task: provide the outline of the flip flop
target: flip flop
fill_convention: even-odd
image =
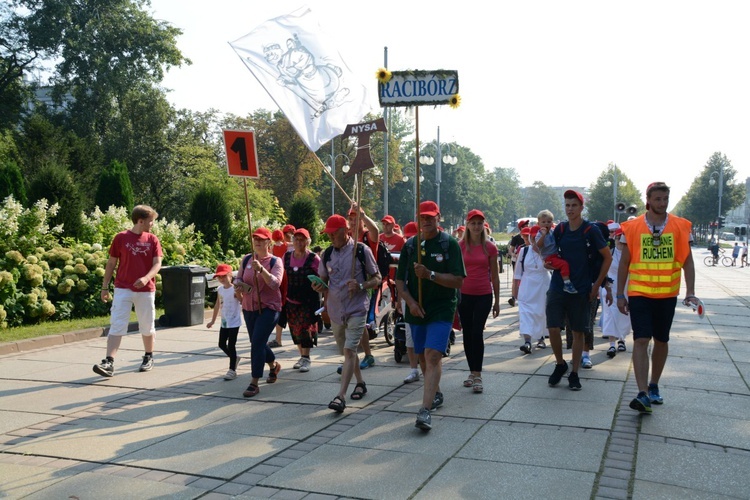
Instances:
[[[361,400],[363,397],[367,392],[367,388],[365,382],[361,382],[363,383],[357,383],[350,397],[353,400]],[[362,389],[359,392],[358,389]]]

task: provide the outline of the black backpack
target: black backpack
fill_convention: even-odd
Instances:
[[[374,256],[382,279],[385,279],[388,275],[390,271],[390,267],[394,260],[383,241],[379,240],[377,248],[377,254]],[[363,241],[367,246],[371,248],[368,236],[369,232],[365,232],[363,235]]]
[[[357,242],[356,256],[359,261],[361,265],[363,281],[367,280],[366,262],[365,255],[365,244],[361,242]],[[335,249],[332,245],[325,249],[323,254],[322,263],[325,266],[327,266],[327,262],[330,261],[332,252]]]
[[[598,221],[590,222],[584,219],[583,223],[584,225],[583,229],[586,240],[590,278],[593,283],[599,275],[603,262],[603,258],[599,250],[594,247],[588,234],[591,229],[594,225],[599,229],[605,242],[609,240],[609,229],[605,223]],[[563,221],[555,227],[554,234],[559,254],[559,244],[563,233],[568,225],[567,221]],[[605,279],[602,284],[603,287],[607,280]]]

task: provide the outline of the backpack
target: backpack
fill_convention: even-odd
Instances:
[[[390,271],[390,267],[394,260],[383,241],[378,240],[377,252],[375,258],[381,277],[385,279],[388,275]],[[369,232],[365,232],[363,235],[363,242],[370,247],[369,237],[368,236]]]
[[[520,262],[521,266],[522,272],[525,272],[525,265],[524,263],[526,255],[528,252],[529,246],[524,245],[521,249],[520,253],[519,258],[516,263]]]
[[[605,223],[598,221],[590,222],[584,219],[583,224],[583,229],[586,241],[590,278],[593,282],[599,275],[603,262],[603,258],[598,250],[594,248],[588,235],[589,232],[594,225],[599,229],[605,242],[609,239],[609,229]],[[558,249],[558,253],[560,253],[559,244],[563,233],[568,225],[566,220],[555,227],[553,232]],[[606,279],[602,282],[602,286],[606,283]]]
[[[282,277],[279,289],[281,293],[281,302],[282,306],[286,303],[287,295],[288,284],[288,280],[287,275],[285,270],[283,270]],[[242,277],[249,261],[252,257],[252,254],[247,254],[243,260],[240,267],[239,276]],[[270,267],[273,268],[275,264],[278,259],[274,256],[271,257]],[[282,270],[283,268],[283,263],[282,265]]]
[[[361,242],[357,242],[356,256],[360,263],[362,271],[363,281],[367,281],[366,261],[365,256],[365,244]],[[326,248],[323,254],[322,263],[327,268],[328,261],[330,261],[332,252],[334,248],[332,245]]]
[[[446,261],[449,259],[449,249],[450,235],[443,231],[439,231],[439,242],[441,246],[443,255]],[[415,237],[413,236],[407,240],[401,250],[405,250],[408,257],[414,252],[415,248]]]

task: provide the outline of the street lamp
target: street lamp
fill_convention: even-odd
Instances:
[[[621,187],[625,187],[627,183],[623,180],[618,182],[618,169],[616,164],[610,162],[608,166],[608,170],[607,175],[612,177],[612,181],[608,180],[603,183],[607,187],[613,186],[613,220],[617,223],[618,216],[617,203],[618,205],[617,197],[617,193],[618,185]]]
[[[451,145],[441,145],[440,140],[440,126],[437,129],[437,140],[435,145],[430,143],[424,146],[434,146],[436,150],[437,161],[428,155],[420,155],[420,164],[429,165],[436,163],[436,202],[439,207],[440,205],[440,195],[441,171],[442,163],[449,165],[457,165],[457,157],[451,154]],[[444,156],[443,154],[442,146],[447,146],[447,151]]]
[[[723,161],[719,165],[718,171],[713,171],[710,175],[709,179],[709,183],[712,187],[716,182],[714,176],[718,177],[718,203],[717,226],[717,235],[720,234],[720,229],[719,225],[721,221],[722,213],[722,203],[724,182],[723,171]]]
[[[335,208],[335,191],[336,187],[335,178],[335,165],[336,161],[340,156],[346,159],[342,167],[342,172],[347,173],[351,167],[349,167],[350,159],[346,154],[341,153],[337,155],[329,154],[328,156],[330,160],[330,165],[326,166],[326,170],[331,173],[331,213],[332,215],[336,213]]]

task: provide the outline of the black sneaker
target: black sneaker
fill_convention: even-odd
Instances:
[[[153,358],[154,357],[145,355],[144,354],[142,363],[139,369],[140,372],[144,372],[149,371],[153,368],[154,362],[153,363]]]
[[[423,430],[424,431],[428,431],[432,429],[431,422],[431,416],[430,411],[426,408],[421,408],[418,413],[416,418],[416,422],[415,426]]]
[[[572,390],[577,391],[582,389],[578,375],[576,372],[571,372],[568,378],[569,382],[569,388]]]
[[[630,403],[629,406],[630,408],[638,411],[643,414],[648,414],[652,413],[651,402],[646,392],[641,391]]]
[[[548,382],[550,386],[554,386],[558,384],[561,380],[563,375],[567,372],[568,368],[568,364],[564,360],[563,364],[556,364],[553,372],[550,376]]]
[[[609,358],[613,358],[616,356],[617,352],[615,346],[610,346],[606,354]]]
[[[444,396],[442,392],[436,392],[433,401],[431,408],[431,410],[434,410],[442,406],[444,402]]]
[[[98,374],[105,377],[112,377],[114,373],[113,363],[107,359],[103,359],[101,363],[93,366],[93,371]]]
[[[532,350],[532,347],[530,342],[527,342],[518,348],[525,354],[531,354]]]

